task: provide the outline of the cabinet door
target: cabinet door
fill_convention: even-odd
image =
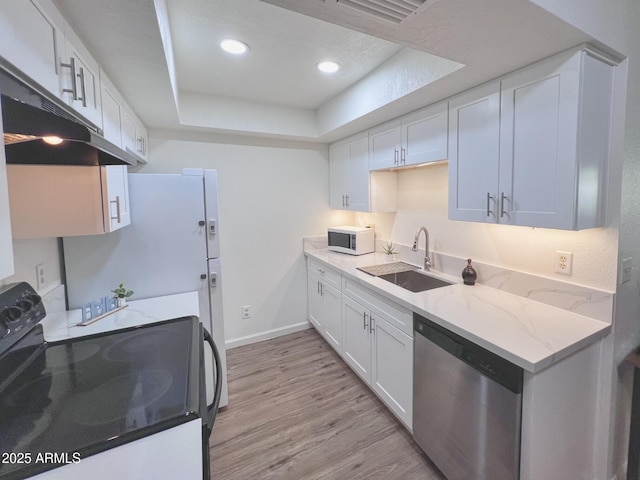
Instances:
[[[64,82],[73,92],[64,99],[80,114],[99,128],[102,128],[102,116],[99,80],[99,66],[72,31],[68,28],[65,32],[66,42],[66,61],[73,64],[73,68],[67,68]]]
[[[381,314],[376,314],[373,319],[371,384],[373,388],[387,405],[403,422],[411,430],[412,428],[413,372],[413,339],[388,323]]]
[[[323,299],[325,312],[324,323],[325,338],[338,353],[342,354],[343,338],[342,318],[341,295],[340,291],[325,283],[323,283],[321,291]]]
[[[100,78],[103,133],[104,138],[122,149],[122,128],[121,119],[123,115],[123,101],[119,93],[112,84],[104,72],[100,71]]]
[[[369,330],[369,311],[357,302],[343,295],[342,303],[343,309],[343,313],[342,317],[344,333],[343,358],[359,376],[361,376],[369,385],[371,381],[371,346]]]
[[[348,168],[347,209],[355,211],[370,212],[370,176],[368,160],[369,149],[368,136],[364,133],[359,139],[355,140],[350,143],[350,155]]]
[[[105,232],[110,232],[131,224],[129,204],[129,197],[127,167],[125,166],[113,165],[101,167],[103,173],[104,190],[108,194],[104,203],[105,213]]]
[[[400,120],[394,120],[369,130],[368,136],[370,156],[369,157],[369,170],[375,170],[395,167],[400,165],[400,150],[402,141],[402,137]]]
[[[121,120],[122,124],[123,145],[126,150],[135,155],[144,161],[146,161],[148,157],[147,152],[147,131],[139,120],[129,107],[125,105],[123,110],[124,114]]]
[[[0,149],[0,218],[3,219],[0,223],[0,279],[7,277],[14,273],[13,250],[10,216],[9,199],[7,177],[7,172],[5,160],[5,153],[4,149]],[[0,114],[0,133],[3,133],[2,122],[2,117]]]
[[[324,304],[320,292],[320,281],[316,275],[308,274],[308,281],[307,291],[308,301],[308,310],[309,320],[314,327],[321,333],[323,333],[322,319],[324,318]]]
[[[47,0],[36,0],[32,1],[24,0],[1,0],[0,5],[0,55],[40,85],[56,96],[60,96],[60,81],[58,73],[58,57],[60,50],[64,51],[64,20]]]
[[[349,159],[350,157],[350,143],[340,143],[331,146],[329,151],[330,157],[330,208],[335,209],[346,209],[346,201],[345,197],[347,193]]]
[[[449,102],[449,218],[455,220],[463,220],[495,223],[497,221],[499,160],[500,118],[500,82],[494,82],[456,97]]]
[[[446,101],[406,116],[402,118],[402,132],[401,165],[413,165],[448,159],[447,143],[448,139],[448,105]]]
[[[545,227],[566,228],[572,226],[577,184],[577,135],[580,89],[580,55],[575,55],[567,62],[564,58],[546,61],[507,77],[502,81],[501,106],[502,111],[501,130],[500,171],[501,222],[514,224]]]

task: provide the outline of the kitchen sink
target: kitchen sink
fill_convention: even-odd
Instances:
[[[436,278],[414,270],[400,272],[381,275],[379,275],[379,278],[399,286],[413,292],[420,292],[436,288],[452,285],[452,283]]]

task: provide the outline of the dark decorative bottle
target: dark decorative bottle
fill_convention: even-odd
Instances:
[[[466,285],[474,285],[476,281],[477,277],[477,273],[471,264],[472,260],[467,258],[467,265],[462,272],[463,283]]]

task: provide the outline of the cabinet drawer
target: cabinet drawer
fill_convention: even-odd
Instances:
[[[343,281],[343,294],[347,295],[370,309],[373,314],[383,315],[388,322],[399,330],[413,338],[412,312],[382,297],[352,281],[345,278]]]
[[[332,286],[339,290],[340,290],[341,286],[341,274],[338,272],[320,263],[313,260],[309,259],[308,268],[308,272],[318,276],[321,280],[327,284]]]

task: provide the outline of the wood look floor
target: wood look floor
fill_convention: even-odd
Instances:
[[[444,479],[414,442],[411,435],[313,328],[301,332],[258,343],[229,350],[227,356],[229,375],[229,406],[219,412],[211,438],[211,480],[252,480],[256,479],[301,480],[313,479],[346,480],[365,479],[440,480]]]

